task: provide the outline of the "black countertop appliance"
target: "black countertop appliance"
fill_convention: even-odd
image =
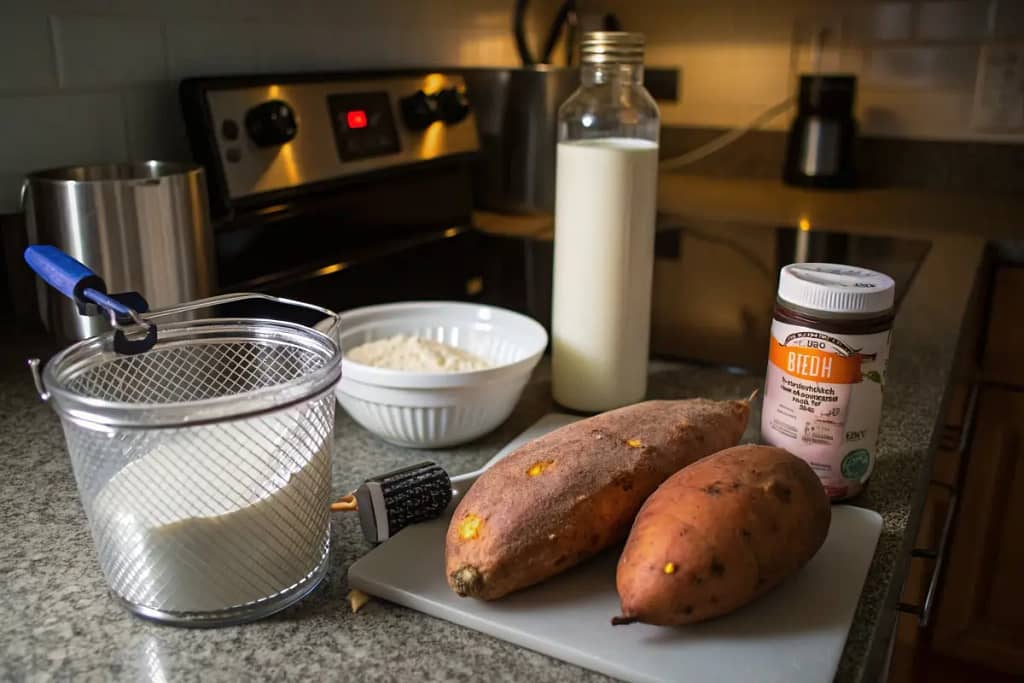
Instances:
[[[798,111],[789,131],[783,177],[787,184],[809,187],[834,188],[848,188],[856,185],[856,170],[854,160],[854,143],[856,135],[856,122],[853,116],[853,107],[856,90],[856,77],[852,75],[833,75],[816,74],[800,76]]]

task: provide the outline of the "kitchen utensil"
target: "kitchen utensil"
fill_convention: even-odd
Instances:
[[[857,126],[852,112],[856,89],[856,77],[851,75],[821,75],[801,75],[800,81],[798,113],[791,126],[788,137],[784,173],[784,181],[793,185],[832,188],[852,187],[856,181],[854,158],[854,144]]]
[[[408,525],[436,518],[443,513],[452,497],[452,488],[449,476],[445,470],[435,463],[428,461],[393,471],[367,480],[355,491],[331,505],[331,511],[358,511],[364,537],[371,543],[383,542]]]
[[[170,306],[212,294],[216,289],[204,174],[201,166],[157,161],[57,168],[31,173],[23,183],[23,202],[30,244],[50,243],[104,273],[113,289],[146,291],[155,307]],[[103,317],[81,317],[73,304],[38,283],[37,292],[40,313],[48,331],[61,338],[84,339],[110,329]]]
[[[833,680],[881,529],[881,517],[872,511],[846,505],[833,507],[832,523],[826,542],[809,564],[780,586],[729,616],[685,627],[671,628],[635,624],[628,627],[612,627],[609,619],[620,611],[614,577],[619,548],[613,549],[546,582],[490,603],[457,597],[444,577],[444,543],[453,503],[441,518],[411,527],[355,562],[348,571],[349,586],[361,591],[491,635],[537,651],[623,680],[648,682],[690,680],[722,683],[753,679],[767,683],[825,682]],[[527,441],[579,418],[567,415],[548,415],[515,439],[493,458],[492,463]],[[466,491],[479,472],[452,478],[455,490]],[[420,571],[407,571],[413,561]]]
[[[549,28],[539,59],[535,59],[528,44],[526,24],[527,0],[518,0],[514,3],[513,14],[513,30],[517,51],[521,61],[524,66],[534,65],[538,62],[546,64],[551,63],[554,49],[564,29],[565,33],[564,47],[567,64],[571,64],[576,51],[575,38],[578,21],[576,13],[576,0],[565,0],[558,9],[556,15]]]
[[[513,409],[547,344],[548,337],[542,326],[528,317],[501,308],[454,302],[412,302],[366,307],[346,312],[339,317],[341,348],[347,351],[364,343],[398,334],[413,335],[453,345],[493,362],[493,367],[482,370],[453,373],[420,373],[372,367],[343,359],[343,378],[336,389],[339,402],[357,422],[386,441],[405,447],[436,448],[463,443],[490,431],[506,419]]]
[[[115,597],[129,610],[152,619],[180,625],[205,626],[233,623],[264,617],[295,602],[314,589],[326,572],[329,546],[329,513],[334,415],[333,388],[341,373],[341,353],[335,341],[337,316],[326,309],[260,294],[222,295],[144,314],[124,305],[124,297],[107,295],[104,281],[86,267],[49,246],[28,248],[25,258],[43,279],[74,300],[80,311],[106,313],[115,330],[75,344],[48,360],[40,375],[38,359],[30,361],[41,399],[51,400],[61,420],[80,495],[96,545],[100,566]],[[211,306],[255,298],[315,310],[334,322],[326,334],[298,324],[266,319],[224,318],[168,321]]]
[[[395,535],[405,526],[437,518],[445,512],[454,494],[462,495],[476,478],[508,451],[507,447],[479,469],[451,479],[445,470],[435,463],[428,461],[369,479],[354,492],[343,497],[331,505],[331,511],[358,511],[364,536],[370,543],[380,543]],[[547,418],[562,419],[561,415],[551,415]],[[545,422],[546,418],[538,422],[535,429]]]

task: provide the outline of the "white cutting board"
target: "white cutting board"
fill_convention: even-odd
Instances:
[[[720,619],[683,627],[658,627],[639,624],[611,627],[610,618],[620,612],[615,586],[615,569],[620,548],[615,548],[546,582],[490,603],[456,596],[448,586],[444,573],[444,538],[455,501],[443,518],[407,528],[354,563],[348,573],[349,585],[364,592],[488,634],[571,663],[629,681],[692,681],[701,683],[747,681],[790,683],[833,681],[881,528],[881,517],[872,511],[850,506],[834,506],[828,538],[815,557],[794,577],[748,606]],[[540,420],[503,449],[491,463],[521,444],[578,418],[553,413]],[[466,491],[477,473],[452,480],[457,491]]]

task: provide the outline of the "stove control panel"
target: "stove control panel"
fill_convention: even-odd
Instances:
[[[190,135],[197,156],[220,181],[211,185],[222,188],[227,203],[314,184],[450,156],[474,153],[479,147],[475,122],[461,76],[434,72],[411,76],[407,73],[367,76],[341,74],[321,77],[255,77],[192,79],[182,82],[182,99]],[[196,139],[204,140],[208,149],[196,149]]]
[[[282,145],[294,139],[297,131],[297,126],[294,112],[286,102],[279,100],[272,100],[257,105],[247,110],[245,118],[245,127],[251,140],[259,147],[273,147]]]
[[[437,95],[430,95],[422,90],[417,91],[401,99],[400,103],[403,122],[410,130],[419,131],[423,130],[439,120],[437,102]]]
[[[401,153],[401,141],[392,108],[392,104],[387,92],[379,91],[329,95],[327,100],[339,159],[344,162],[380,157],[387,157]]]

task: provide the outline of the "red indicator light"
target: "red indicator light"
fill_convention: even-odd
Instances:
[[[361,129],[367,127],[367,116],[365,110],[352,110],[347,112],[346,116],[347,120],[347,124],[350,129]]]

